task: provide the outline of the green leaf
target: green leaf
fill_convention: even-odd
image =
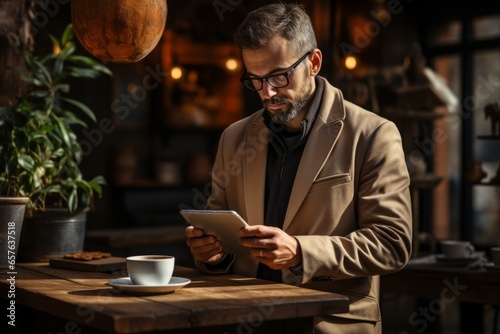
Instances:
[[[73,189],[67,201],[69,211],[72,212],[76,211],[76,210],[78,207],[78,194],[76,189]]]
[[[95,122],[96,122],[96,118],[92,110],[87,106],[81,102],[78,101],[73,99],[67,98],[61,98],[61,100],[63,100],[77,107],[81,110],[90,118]]]
[[[30,77],[22,77],[22,80],[26,82],[35,86],[43,86],[43,84],[40,80]]]
[[[91,58],[85,56],[79,55],[72,55],[66,59],[70,62],[75,63],[79,63],[87,66],[88,67],[89,67],[99,63],[98,62]]]
[[[98,76],[99,74],[99,72],[95,70],[91,69],[79,69],[72,67],[69,68],[71,69],[70,76],[78,78],[94,78]]]
[[[113,75],[113,72],[107,67],[101,64],[97,64],[93,66],[93,69],[98,71],[104,74],[111,76]]]
[[[63,71],[64,61],[62,58],[57,58],[54,64],[53,72],[53,76],[56,77],[60,75],[61,75],[62,71]]]
[[[73,24],[68,24],[62,36],[61,40],[61,44],[64,45],[65,45],[72,40],[73,40],[74,34]]]
[[[29,172],[33,172],[35,164],[34,160],[28,155],[24,154],[20,154],[18,157],[18,163],[21,167]]]
[[[43,186],[43,183],[41,178],[37,171],[36,172],[32,174],[33,179],[33,183],[32,184],[34,188],[39,188]]]
[[[56,151],[52,152],[50,159],[51,158],[60,158],[64,156],[64,150],[62,148],[58,148]]]
[[[85,128],[88,128],[87,123],[86,123],[75,115],[75,114],[69,111],[64,111],[62,115],[66,123],[72,125],[79,125]]]
[[[53,184],[46,187],[46,188],[40,191],[40,193],[61,193],[61,186],[58,184]]]
[[[102,176],[97,176],[95,177],[90,181],[97,184],[104,185],[106,184],[106,181],[104,177]]]
[[[29,92],[27,96],[29,97],[42,98],[46,97],[48,95],[47,91],[40,90]]]
[[[70,90],[70,85],[68,84],[57,84],[56,87],[56,89],[60,90],[61,92],[68,93]]]
[[[103,196],[102,195],[102,188],[100,184],[94,182],[90,182],[90,183],[92,187],[99,197]]]
[[[66,126],[58,117],[54,116],[54,118],[57,124],[57,126],[59,130],[64,143],[69,149],[71,146],[71,142],[67,127]]]
[[[40,63],[45,64],[49,61],[56,58],[57,57],[56,54],[53,53],[49,53],[40,60]]]
[[[77,55],[73,55],[67,58],[68,62],[70,62],[76,65],[85,66],[85,68],[92,69],[101,73],[106,74],[112,76],[112,71],[107,67],[95,60],[91,58],[83,56]]]
[[[50,82],[48,78],[42,73],[38,72],[34,72],[33,75],[41,84],[43,86],[49,86],[50,84]]]
[[[49,38],[51,39],[53,46],[58,47],[56,48],[62,49],[61,45],[58,39],[52,35],[50,34],[49,33]]]
[[[16,66],[12,66],[10,65],[7,67],[11,70],[21,74],[22,75],[26,75],[27,73],[28,72],[24,69]]]
[[[46,82],[51,83],[52,81],[52,77],[49,72],[47,68],[40,62],[36,60],[33,60],[33,64],[39,69],[45,78],[46,80]]]
[[[90,184],[90,183],[81,179],[76,179],[75,182],[76,185],[86,193],[88,193],[92,194],[93,190],[93,189]]]
[[[75,52],[76,48],[76,46],[72,43],[66,44],[62,50],[59,56],[63,58],[64,59],[66,58]]]

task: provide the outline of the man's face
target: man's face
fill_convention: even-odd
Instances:
[[[305,114],[304,108],[313,92],[313,77],[309,75],[309,62],[307,57],[288,75],[289,85],[282,88],[275,88],[264,80],[262,90],[258,91],[264,106],[269,112],[274,123],[286,125],[300,114],[300,120]],[[287,41],[280,36],[274,36],[266,47],[258,49],[242,49],[242,55],[247,71],[247,77],[264,77],[268,75],[288,72],[290,68],[302,55],[294,55],[291,51]]]

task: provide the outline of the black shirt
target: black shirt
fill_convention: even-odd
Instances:
[[[290,196],[297,171],[309,134],[319,109],[323,93],[324,87],[322,81],[316,80],[316,92],[311,102],[307,112],[301,123],[301,132],[290,132],[286,130],[284,125],[278,125],[273,123],[267,110],[264,111],[263,116],[266,125],[270,130],[270,140],[268,146],[268,151],[266,173],[265,200],[265,213],[264,224],[268,226],[274,226],[282,229],[286,213]],[[259,264],[257,277],[282,283],[281,270],[273,270],[264,264]]]

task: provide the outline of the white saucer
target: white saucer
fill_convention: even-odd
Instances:
[[[484,252],[476,252],[469,257],[455,257],[453,258],[447,257],[443,254],[435,254],[435,258],[438,262],[451,264],[458,265],[466,265],[473,262],[477,261],[484,257]]]
[[[191,280],[186,278],[178,277],[173,276],[170,281],[167,285],[156,286],[134,285],[129,277],[125,277],[111,280],[105,284],[115,288],[123,292],[131,294],[162,294],[171,293],[178,289],[183,287],[191,282]]]

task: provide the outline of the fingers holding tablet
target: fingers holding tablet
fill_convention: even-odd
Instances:
[[[221,252],[236,254],[249,254],[249,249],[241,245],[239,240],[240,234],[240,229],[249,225],[235,211],[225,210],[181,210],[181,214],[185,219],[187,223],[191,225],[193,229],[186,229],[186,236],[189,238],[202,238],[196,241],[190,241],[189,247],[204,247],[194,250],[197,252],[201,250],[205,251],[208,249],[207,253],[218,247],[217,240],[222,248]]]
[[[196,259],[203,262],[210,263],[215,263],[221,259],[223,255],[223,249],[221,241],[217,240],[213,235],[205,235],[201,229],[195,228],[192,226],[187,226],[185,233],[187,237],[187,241],[186,242],[189,247],[191,252]]]

